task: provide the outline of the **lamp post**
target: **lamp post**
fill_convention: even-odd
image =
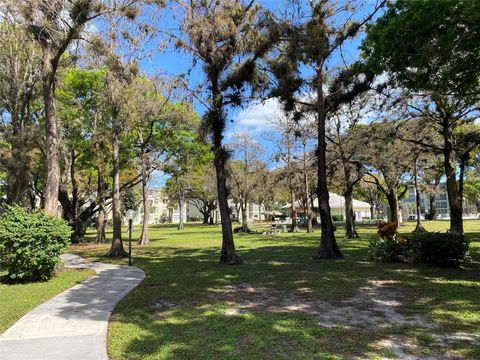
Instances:
[[[129,210],[127,210],[125,216],[128,221],[129,237],[129,252],[128,250],[129,258],[129,266],[133,265],[132,264],[131,254],[131,250],[132,230],[132,226],[133,220],[136,214],[136,211],[131,209]]]

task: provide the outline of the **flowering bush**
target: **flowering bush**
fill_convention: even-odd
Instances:
[[[397,262],[404,261],[430,264],[438,266],[458,266],[467,260],[469,244],[462,235],[447,233],[431,233],[427,232],[417,233],[413,233],[409,237],[399,236],[396,231],[397,227],[394,223],[380,222],[378,225],[378,231],[379,237],[370,241],[368,253],[369,260],[379,262]]]

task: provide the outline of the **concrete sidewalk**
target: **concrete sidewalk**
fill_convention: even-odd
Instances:
[[[107,360],[106,339],[108,321],[111,313],[118,302],[144,279],[145,273],[139,268],[85,261],[79,255],[65,254],[62,259],[67,267],[74,268],[89,268],[96,271],[96,275],[51,299],[35,308],[24,316],[0,336],[0,360],[55,360],[59,359],[72,360]]]

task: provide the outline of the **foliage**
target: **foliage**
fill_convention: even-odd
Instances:
[[[344,220],[344,216],[342,215],[332,215],[332,220],[335,221],[342,221]]]
[[[377,234],[380,236],[371,240],[369,244],[368,256],[369,260],[377,262],[397,262],[401,261],[401,258],[404,241],[397,239],[397,225],[394,223],[381,221],[377,226]]]
[[[387,10],[368,31],[368,35],[363,44],[364,54],[368,59],[370,65],[379,73],[388,69],[395,76],[391,79],[411,89],[419,91],[432,91],[444,94],[459,94],[474,93],[480,87],[480,65],[477,60],[480,49],[480,43],[478,35],[480,31],[480,3],[476,1],[431,1],[401,0],[390,3]]]
[[[62,220],[51,217],[39,210],[30,213],[18,206],[8,206],[6,213],[0,218],[0,269],[7,271],[7,277],[16,282],[35,281],[44,281],[51,278],[59,261],[59,256],[66,248],[70,242],[71,228]]]
[[[138,190],[139,189],[129,188],[125,188],[121,193],[121,197],[123,212],[125,213],[126,211],[131,209],[136,210],[141,200],[140,199],[141,196]]]
[[[424,263],[439,266],[450,266],[454,267],[458,266],[464,262],[468,256],[469,244],[463,235],[452,233],[428,232],[414,232],[409,238],[408,248],[409,260],[418,263]]]
[[[408,237],[397,236],[395,223],[381,222],[377,226],[379,238],[372,239],[369,244],[369,260],[377,262],[396,262],[403,261],[428,264],[439,266],[449,266],[456,267],[466,261],[468,254],[469,246],[468,242],[463,235],[452,233],[428,232],[414,232]]]
[[[368,256],[368,260],[376,262],[397,262],[401,261],[402,247],[399,243],[392,239],[386,238],[373,238],[369,243]]]
[[[381,239],[389,239],[393,240],[395,238],[396,234],[397,227],[395,223],[381,221],[377,226],[377,232]]]

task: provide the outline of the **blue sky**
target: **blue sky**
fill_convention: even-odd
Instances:
[[[272,151],[272,145],[263,139],[265,132],[272,131],[268,119],[280,111],[276,99],[270,99],[263,103],[254,100],[240,108],[228,109],[228,126],[226,133],[225,142],[232,141],[235,133],[244,131],[249,133],[266,148],[265,156],[267,161]],[[162,51],[154,51],[151,59],[145,60],[141,63],[142,71],[151,74],[165,74],[171,76],[185,74],[192,66],[192,58],[186,53],[175,49],[171,44]],[[178,16],[174,16],[175,11],[168,7],[161,17],[161,22],[166,30],[175,32],[179,29]],[[363,36],[359,37],[347,43],[343,48],[344,59],[348,62],[353,62],[359,55],[358,47]],[[261,0],[260,4],[275,12],[281,11],[288,2],[272,0]],[[199,65],[189,74],[188,80],[190,84],[197,84],[203,81],[203,76]],[[362,7],[358,15],[361,19],[376,4],[375,0],[364,0],[359,2]],[[339,53],[333,56],[328,66],[333,67],[344,62]],[[163,175],[157,173],[156,180],[152,183],[153,187],[162,186],[165,179]],[[202,115],[206,109],[199,103],[195,101],[194,106],[197,112]],[[155,50],[156,43],[151,43],[150,45]],[[342,17],[337,19],[341,23]]]

